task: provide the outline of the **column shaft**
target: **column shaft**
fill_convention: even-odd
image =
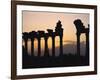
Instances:
[[[46,36],[45,41],[45,50],[44,54],[45,56],[49,56],[48,45],[48,38]]]
[[[63,55],[63,39],[61,35],[60,40],[60,55]]]
[[[38,56],[42,55],[41,54],[41,40],[42,39],[38,38]]]
[[[55,56],[55,37],[52,37],[52,55]]]
[[[89,58],[89,33],[86,33],[86,57]]]
[[[33,57],[34,51],[34,39],[32,39],[31,42],[31,54]]]
[[[28,45],[27,44],[28,40],[25,40],[25,49],[28,54]]]
[[[77,34],[77,55],[80,56],[80,34]]]

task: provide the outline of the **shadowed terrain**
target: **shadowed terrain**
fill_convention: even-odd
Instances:
[[[51,56],[47,55],[38,57],[40,56],[32,56],[28,55],[28,54],[25,50],[23,46],[23,59],[22,57],[23,61],[22,59],[23,63],[22,61],[23,65],[22,67],[23,69],[30,68],[39,68],[54,67],[61,67],[76,66],[84,66],[89,65],[89,58],[86,58],[86,56],[78,56],[77,53],[72,53],[74,54],[70,53],[65,54],[67,53],[62,54],[64,55],[55,56]]]

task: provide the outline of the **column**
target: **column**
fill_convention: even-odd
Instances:
[[[45,50],[44,54],[45,56],[49,56],[48,45],[48,37],[45,37]]]
[[[63,39],[61,35],[60,38],[60,55],[63,55]]]
[[[28,52],[28,45],[27,44],[28,40],[25,40],[25,50],[27,54]]]
[[[86,36],[86,58],[89,59],[89,33],[87,31]]]
[[[39,36],[38,41],[38,56],[42,55],[41,54],[41,38]]]
[[[31,39],[31,54],[33,57],[34,51],[34,39]]]
[[[77,32],[77,55],[80,56],[80,33]]]
[[[52,55],[55,56],[55,36],[53,36],[52,39]]]

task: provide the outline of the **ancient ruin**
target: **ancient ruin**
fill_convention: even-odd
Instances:
[[[22,46],[22,53],[23,67],[21,67],[25,69],[28,68],[37,68],[52,67],[73,66],[80,66],[89,65],[89,25],[88,28],[85,28],[85,27],[80,19],[76,19],[74,22],[76,30],[77,41],[76,39],[77,46],[76,44],[77,51],[75,55],[71,54],[72,53],[63,52],[64,45],[63,44],[63,34],[64,28],[63,30],[61,22],[60,20],[57,22],[55,27],[55,31],[52,30],[54,29],[47,29],[47,32],[39,30],[36,32],[37,31],[32,31],[28,33],[29,32],[24,32],[22,37],[24,41],[24,46]],[[85,43],[86,48],[85,53],[86,51],[85,56],[82,56],[80,51],[81,49],[81,43],[80,38],[83,33],[85,34],[86,38],[86,45]],[[58,36],[60,40],[59,41],[60,45],[59,46],[59,56],[56,57],[56,53],[55,40],[56,36]],[[48,45],[48,40],[50,36],[52,40],[52,56],[50,55]],[[34,55],[35,51],[35,49],[34,42],[36,38],[38,42],[37,43],[38,47],[37,52],[37,56]],[[41,57],[42,52],[41,47],[42,49],[41,41],[44,37],[44,55]],[[31,57],[28,53],[28,43],[29,39],[31,42]]]
[[[89,24],[87,29],[86,27],[85,29],[85,27],[80,19],[78,19],[74,21],[75,27],[76,25],[77,33],[76,31],[77,41],[77,55],[81,56],[80,55],[80,35],[83,33],[85,33],[86,37],[86,55],[88,59],[89,55]]]
[[[48,42],[48,38],[51,37],[52,39],[52,54],[54,57],[55,53],[55,37],[58,36],[60,37],[60,49],[59,47],[60,51],[59,50],[61,56],[63,53],[63,30],[62,25],[60,19],[57,23],[55,28],[55,32],[54,33],[52,29],[47,29],[47,33],[43,32],[45,31],[40,31],[40,30],[36,32],[37,31],[28,32],[30,33],[24,32],[23,35],[23,39],[25,43],[25,50],[28,51],[27,48],[28,50],[27,45],[28,43],[27,42],[29,38],[31,41],[31,55],[35,54],[34,53],[34,43],[35,37],[38,41],[38,56],[42,55],[41,54],[41,38],[44,38],[45,42],[45,49],[44,54],[45,56],[49,55],[48,47],[48,43],[46,42]]]
[[[42,55],[41,54],[41,38],[44,38],[45,42],[45,45],[44,56],[49,56],[48,42],[48,38],[51,37],[52,39],[52,55],[55,56],[55,37],[58,36],[59,36],[60,40],[59,44],[60,42],[59,53],[60,51],[60,56],[63,55],[63,30],[62,25],[60,20],[59,20],[56,25],[55,29],[55,33],[52,29],[47,29],[47,33],[44,31],[39,30],[36,32],[37,31],[28,32],[30,33],[24,32],[23,35],[23,39],[25,43],[25,50],[28,51],[27,48],[28,50],[27,46],[28,48],[27,43],[29,38],[31,41],[31,54],[33,57],[34,51],[34,40],[37,39],[38,41],[38,56]],[[85,33],[86,37],[86,55],[88,59],[89,55],[89,25],[88,28],[85,28],[85,27],[80,19],[76,19],[74,22],[77,32],[76,31],[77,41],[77,55],[80,56],[80,37],[82,33]]]

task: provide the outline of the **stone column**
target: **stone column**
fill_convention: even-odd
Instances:
[[[60,55],[63,55],[63,38],[64,37],[60,36]]]
[[[53,36],[52,39],[52,55],[55,56],[55,36]]]
[[[86,36],[86,58],[89,59],[89,33],[87,31]]]
[[[41,54],[41,38],[39,36],[38,41],[38,56],[42,55]]]
[[[28,45],[28,40],[25,40],[25,49],[28,54],[28,46],[27,43]]]
[[[44,54],[45,56],[49,56],[48,45],[48,37],[43,38],[45,39],[45,50]]]
[[[76,36],[77,34],[77,55],[80,56],[80,33],[77,32]]]
[[[31,54],[33,57],[34,51],[34,39],[31,39]]]

